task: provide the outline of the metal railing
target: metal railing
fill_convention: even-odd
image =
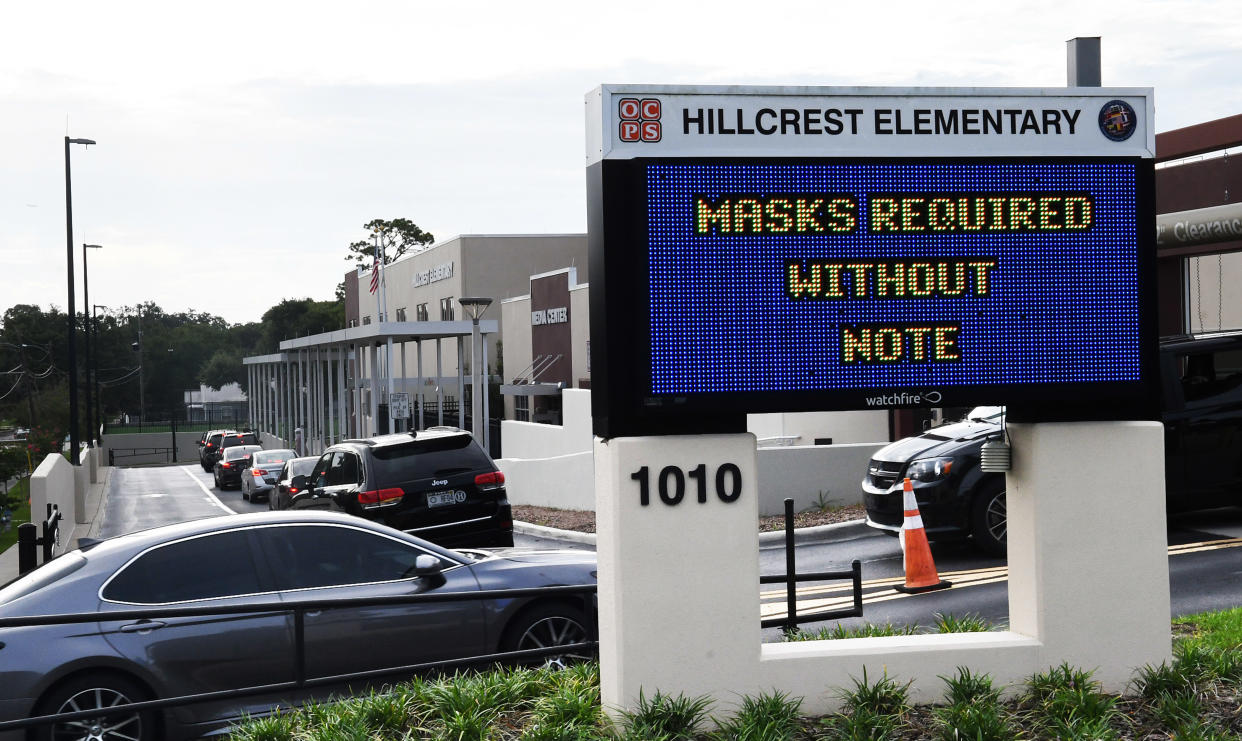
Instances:
[[[796,572],[793,499],[787,497],[784,501],[786,574],[761,576],[760,584],[786,584],[786,616],[762,619],[761,628],[782,627],[787,633],[797,631],[797,626],[807,623],[863,616],[861,565],[859,560],[853,560],[850,571],[815,572],[800,574]],[[798,614],[796,586],[799,582],[838,580],[852,580],[853,592],[853,605],[849,608]]]
[[[255,696],[284,691],[402,675],[412,676],[424,672],[518,659],[560,655],[580,650],[598,650],[595,584],[533,588],[393,596],[378,598],[348,598],[268,602],[239,605],[180,608],[154,608],[71,614],[60,614],[0,619],[0,629],[8,628],[133,620],[166,619],[209,615],[266,614],[292,613],[294,624],[294,677],[290,681],[131,703],[112,709],[108,713],[175,707],[213,701]],[[581,595],[588,640],[572,644],[482,655],[319,677],[307,677],[304,621],[306,611],[409,604],[566,596]],[[99,709],[0,721],[0,732],[97,717],[102,714]]]
[[[41,523],[42,533],[41,537],[37,534],[38,527],[32,522],[24,523],[18,526],[18,565],[19,575],[24,575],[38,566],[38,547],[42,547],[42,560],[45,564],[53,558],[55,547],[60,546],[60,522],[62,518],[58,505],[47,503],[47,518]]]
[[[176,447],[159,447],[149,446],[147,447],[121,448],[108,448],[108,466],[115,466],[120,462],[123,466],[127,460],[141,458],[146,462],[151,462],[151,459],[162,456],[165,462],[176,462]]]

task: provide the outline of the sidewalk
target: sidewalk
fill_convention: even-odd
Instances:
[[[107,466],[101,466],[98,470],[99,482],[88,485],[85,503],[84,523],[72,523],[62,522],[63,529],[61,534],[62,552],[76,548],[78,539],[86,537],[94,537],[102,524],[102,517],[106,495],[113,469]],[[15,544],[0,554],[0,585],[5,584],[18,576],[18,546]]]

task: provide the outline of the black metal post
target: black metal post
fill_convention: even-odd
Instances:
[[[72,208],[70,150],[71,138],[66,135],[64,139],[65,153],[66,217],[67,239],[67,281],[68,291],[67,314],[68,318],[67,327],[69,387],[70,443],[71,452],[70,461],[72,465],[78,465],[78,455],[79,435],[78,428],[77,369],[76,348],[74,263],[72,225]]]
[[[788,633],[794,633],[798,631],[797,622],[796,588],[795,539],[793,498],[785,498],[784,503],[785,527],[786,577],[787,621],[784,631]]]
[[[294,621],[295,661],[295,682],[298,687],[302,687],[306,682],[305,627],[304,621],[305,611],[301,608],[295,608],[293,612]]]
[[[72,215],[72,200],[70,154],[70,144],[92,145],[95,141],[86,139],[75,139],[65,136],[66,229],[67,233],[67,316],[69,397],[71,464],[75,466],[79,465],[79,443],[80,445],[77,388],[78,381],[76,349],[76,322]]]
[[[94,411],[94,416],[96,427],[93,433],[96,437],[97,442],[101,445],[102,441],[99,432],[99,428],[104,426],[98,378],[98,351],[93,355],[91,375],[93,379],[95,408]],[[95,314],[95,310],[99,306],[91,304],[91,320],[92,322],[91,331],[97,333],[97,318]]]
[[[35,569],[37,565],[37,526],[32,523],[28,522],[18,525],[18,547],[19,575],[23,575]]]
[[[54,547],[58,532],[58,523],[60,517],[57,506],[49,503],[46,507],[47,516],[45,520],[42,524],[42,536],[40,540],[40,544],[42,548],[43,563],[47,563],[52,559]]]
[[[176,415],[176,411],[175,409],[170,412],[171,441],[172,447],[172,462],[177,462],[177,448]]]
[[[91,370],[92,366],[91,341],[91,323],[84,318],[86,323],[85,332],[85,364],[87,379],[85,386],[86,390],[87,432],[86,440],[88,448],[93,447],[94,437],[94,419],[92,401],[92,385]],[[82,244],[83,263],[84,307],[90,307],[87,251],[88,245]]]
[[[853,591],[853,599],[854,609],[859,617],[863,615],[862,588],[861,561],[856,559],[851,564]]]

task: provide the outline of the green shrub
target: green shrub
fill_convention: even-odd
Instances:
[[[623,738],[646,741],[657,739],[664,741],[680,739],[693,739],[707,718],[712,702],[708,697],[685,697],[682,693],[675,696],[664,695],[658,690],[649,701],[640,688],[637,709],[621,713],[624,729]]]

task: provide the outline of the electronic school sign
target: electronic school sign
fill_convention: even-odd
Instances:
[[[587,96],[589,232],[592,265],[593,415],[600,436],[722,431],[748,412],[845,410],[910,406],[1006,404],[1044,418],[1142,418],[1150,414],[1156,386],[1152,95],[1149,89],[948,89],[602,86]]]

